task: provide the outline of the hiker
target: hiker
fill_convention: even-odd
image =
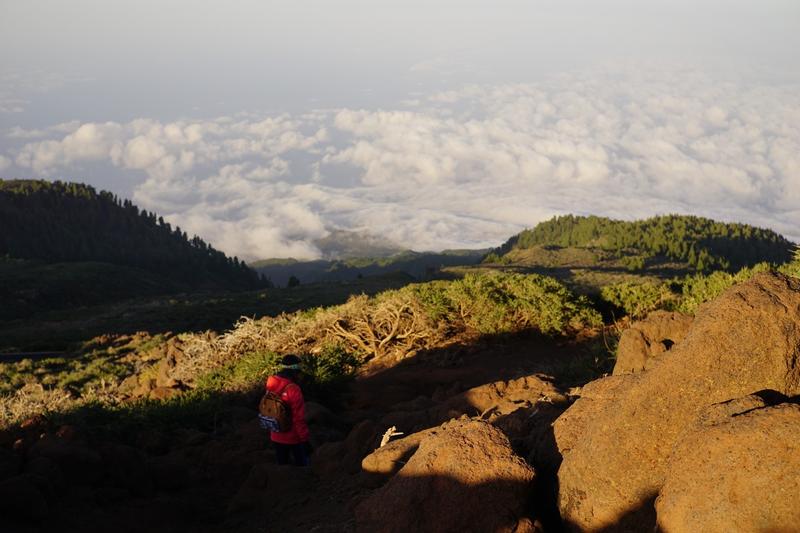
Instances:
[[[302,392],[298,382],[300,374],[300,357],[290,354],[282,357],[280,369],[277,374],[269,377],[266,382],[266,390],[277,395],[289,409],[290,426],[286,431],[270,431],[270,437],[276,450],[277,463],[282,465],[290,463],[290,455],[294,466],[308,466],[311,447],[309,441],[309,430],[305,418],[305,404]]]

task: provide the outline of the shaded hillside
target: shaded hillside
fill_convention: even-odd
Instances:
[[[0,181],[0,257],[17,260],[31,260],[39,264],[70,263],[105,263],[147,273],[145,286],[160,285],[164,290],[220,288],[233,290],[255,288],[261,284],[257,273],[236,258],[229,258],[197,237],[190,238],[178,227],[174,228],[154,213],[141,210],[128,200],[121,200],[111,193],[104,191],[99,192],[85,184],[26,180]]]
[[[795,245],[774,231],[736,223],[723,223],[695,216],[665,215],[637,221],[621,221],[602,217],[565,215],[543,222],[514,236],[487,258],[490,262],[498,260],[515,250],[523,250],[544,246],[589,248],[603,251],[624,259],[631,269],[644,268],[648,262],[668,260],[684,263],[699,271],[719,269],[732,271],[764,261],[779,264],[790,260]]]
[[[39,285],[36,301],[17,299],[18,307],[0,305],[0,358],[3,352],[52,350],[63,350],[72,344],[103,334],[131,334],[141,331],[160,333],[171,331],[194,332],[210,329],[220,331],[228,329],[242,316],[254,317],[271,316],[344,303],[353,294],[371,295],[387,290],[398,289],[414,281],[406,274],[390,274],[338,283],[310,284],[292,288],[268,288],[249,291],[204,291],[175,294],[153,294],[164,285],[147,286],[148,278],[141,271],[137,273],[123,267],[99,263],[89,264],[95,269],[105,269],[105,274],[91,282],[103,284],[101,290],[86,291],[82,275],[92,272],[83,263],[61,264],[33,267],[17,273],[15,278],[34,279],[45,269],[50,277],[55,270],[62,273],[49,278],[46,286]],[[58,295],[64,295],[86,303],[59,308]],[[4,291],[8,277],[4,275],[0,260],[0,300],[9,301]],[[124,292],[128,285],[140,288],[134,299]],[[57,288],[59,292],[53,295],[50,286]],[[77,273],[65,267],[79,267]]]
[[[326,237],[314,241],[314,245],[319,249],[324,259],[334,260],[361,257],[385,258],[405,251],[402,247],[386,239],[363,232],[340,230],[332,230]]]
[[[417,279],[427,279],[436,275],[440,268],[453,266],[473,265],[479,263],[487,250],[453,250],[438,253],[406,251],[386,257],[369,257],[334,260],[299,261],[294,259],[269,259],[252,263],[249,265],[277,286],[285,286],[292,275],[302,283],[349,281],[364,276],[374,276],[397,272],[407,273]]]

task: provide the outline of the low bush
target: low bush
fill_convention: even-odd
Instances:
[[[507,333],[527,329],[535,329],[546,334],[563,334],[586,327],[598,327],[603,321],[586,297],[573,295],[563,284],[552,278],[535,274],[513,274],[489,272],[478,274],[468,274],[458,281],[438,281],[401,289],[414,292],[432,321],[446,321],[455,326],[485,334]]]
[[[772,266],[766,263],[761,263],[750,268],[744,268],[733,275],[723,271],[717,271],[707,275],[699,274],[685,278],[680,285],[681,293],[680,302],[677,306],[677,310],[689,314],[695,314],[700,305],[714,299],[727,289],[737,283],[745,281],[757,273],[770,270]]]
[[[601,289],[601,298],[624,312],[628,316],[635,319],[642,317],[653,310],[669,308],[674,305],[678,297],[671,289],[669,284],[649,282],[642,283],[624,282],[606,286]]]
[[[716,271],[709,274],[697,274],[680,279],[657,283],[652,282],[640,283],[622,283],[605,286],[601,291],[601,299],[624,311],[632,319],[641,318],[651,311],[660,309],[695,314],[700,305],[714,299],[727,289],[737,283],[745,281],[757,273],[776,268],[768,263],[761,263],[751,267],[746,267],[733,274],[723,271]],[[800,274],[800,265],[787,264],[777,269],[791,275],[794,269]]]

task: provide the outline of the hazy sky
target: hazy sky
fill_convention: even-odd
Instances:
[[[373,232],[415,249],[496,245],[516,231],[559,213],[596,214],[628,218],[675,212],[756,223],[800,241],[800,5],[799,1],[434,1],[228,1],[0,0],[0,177],[80,180],[125,196],[230,253],[251,259],[275,256],[315,257],[314,241],[333,228]]]

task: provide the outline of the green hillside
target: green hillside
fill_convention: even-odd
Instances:
[[[108,191],[97,192],[90,185],[32,180],[0,180],[0,255],[18,259],[30,259],[53,263],[84,261],[109,263],[141,269],[194,288],[201,287],[254,288],[260,283],[257,274],[236,258],[229,258],[197,237],[190,238],[178,227],[174,228],[154,213],[141,210],[128,200],[121,200]]]
[[[513,251],[542,247],[569,247],[595,249],[626,260],[631,268],[642,268],[650,261],[673,261],[687,264],[697,271],[725,270],[734,271],[763,262],[781,264],[791,259],[794,244],[774,231],[737,223],[723,223],[695,216],[668,215],[635,221],[622,221],[601,217],[568,215],[553,218],[514,236],[487,257],[487,262],[495,262]]]
[[[236,258],[229,258],[197,237],[190,238],[179,227],[173,228],[161,218],[111,194],[83,184],[29,180],[0,180],[0,318],[7,320],[58,308],[91,305],[141,296],[200,290],[248,290],[265,286],[258,274]]]

